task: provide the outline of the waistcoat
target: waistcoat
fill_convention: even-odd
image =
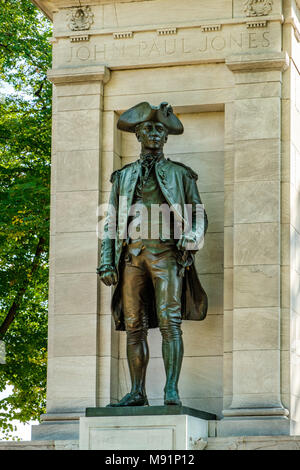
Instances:
[[[142,173],[142,166],[135,190],[132,205],[141,204],[143,207],[142,218],[135,214],[136,210],[133,211],[133,215],[130,216],[128,220],[128,228],[132,222],[136,224],[135,235],[136,239],[131,239],[129,234],[130,242],[143,241],[144,244],[163,241],[174,241],[174,220],[173,213],[168,210],[169,206],[161,190],[156,177],[155,170],[155,162],[151,167],[149,172],[147,168],[144,175]],[[157,205],[156,210],[153,211],[152,205]],[[142,232],[138,237],[138,226]],[[159,206],[164,205],[159,213]],[[144,222],[147,217],[148,224]],[[140,219],[141,224],[135,219]],[[166,213],[162,212],[165,208]],[[148,231],[146,230],[148,225]]]

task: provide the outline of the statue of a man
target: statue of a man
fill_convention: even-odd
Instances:
[[[201,320],[205,318],[207,310],[207,297],[199,281],[194,264],[194,255],[203,241],[207,226],[207,217],[202,205],[196,183],[197,175],[191,168],[164,157],[163,149],[169,134],[178,135],[183,133],[183,125],[166,102],[157,107],[143,101],[120,116],[117,126],[122,131],[135,133],[138,140],[141,144],[141,154],[138,160],[114,172],[111,177],[112,187],[110,198],[110,208],[107,215],[101,249],[101,261],[98,271],[101,280],[108,286],[115,286],[111,306],[117,330],[127,330],[127,356],[132,385],[131,391],[118,402],[108,406],[144,406],[148,404],[145,386],[146,371],[149,359],[147,336],[148,329],[159,326],[162,336],[162,353],[166,375],[166,382],[164,390],[164,405],[181,405],[178,389],[178,383],[183,356],[183,346],[181,326],[182,320]],[[163,209],[158,217],[152,207],[169,208],[169,212]],[[139,217],[141,212],[145,213],[149,214],[143,220]],[[133,212],[132,207],[142,207],[141,211]],[[166,237],[166,225],[169,230]],[[157,235],[153,237],[153,230]]]

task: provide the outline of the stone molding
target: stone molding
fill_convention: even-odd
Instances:
[[[61,421],[79,421],[80,417],[86,416],[84,412],[78,412],[76,413],[49,413],[41,415],[40,418],[42,422]]]
[[[7,450],[11,451],[18,450],[28,450],[32,451],[37,450],[37,451],[46,450],[79,450],[79,440],[41,440],[39,441],[0,441],[0,451]]]
[[[229,437],[208,437],[207,440],[200,440],[195,443],[193,450],[201,450],[205,449],[207,451],[226,450],[230,451],[259,450],[300,450],[300,436],[243,436],[239,437],[235,436]],[[79,450],[79,440],[44,440],[42,441],[4,441],[0,442],[0,450],[74,450]]]
[[[282,407],[283,408],[279,408],[273,407],[275,408],[243,408],[229,409],[223,410],[223,416],[226,417],[238,417],[244,416],[242,417],[253,416],[289,416],[289,411],[286,409]]]
[[[209,437],[207,440],[207,445],[205,449],[209,451],[224,450],[234,451],[253,450],[300,450],[300,436],[245,436],[237,437],[233,436],[231,437]]]
[[[252,72],[273,70],[276,71],[282,71],[286,70],[289,66],[289,62],[290,60],[288,54],[285,52],[280,52],[276,53],[265,54],[249,55],[235,55],[230,57],[225,60],[227,67],[233,72]]]
[[[104,84],[108,82],[110,78],[110,70],[104,65],[99,66],[93,66],[77,68],[70,68],[50,69],[47,74],[48,79],[54,84],[56,85],[68,83],[73,83],[93,81],[102,81]]]

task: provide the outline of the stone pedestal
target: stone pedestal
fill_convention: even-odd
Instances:
[[[199,441],[208,437],[208,419],[213,419],[214,415],[184,407],[157,407],[133,407],[112,409],[106,408],[88,409],[85,417],[80,419],[80,450],[188,450],[200,445]]]

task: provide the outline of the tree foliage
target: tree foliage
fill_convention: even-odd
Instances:
[[[51,62],[51,48],[48,41],[51,25],[34,6],[30,0],[0,0],[0,220],[0,340],[4,341],[6,352],[5,364],[0,364],[0,392],[4,390],[9,383],[13,388],[13,394],[0,402],[0,429],[9,435],[12,430],[10,419],[16,419],[25,422],[31,419],[38,419],[45,406],[46,372],[48,263],[50,160],[51,116],[51,87],[46,77],[46,72]]]

